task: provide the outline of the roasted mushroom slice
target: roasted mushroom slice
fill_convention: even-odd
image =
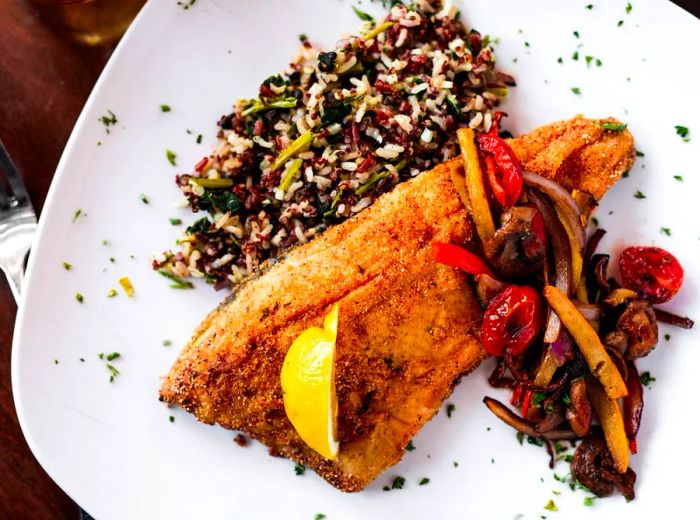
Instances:
[[[658,341],[658,328],[653,307],[648,301],[639,299],[631,302],[617,320],[614,330],[605,336],[604,341],[606,346],[624,355],[629,359],[634,359],[645,356],[655,347]]]
[[[509,209],[501,215],[501,226],[490,240],[486,243],[485,252],[490,263],[499,274],[507,278],[520,278],[534,273],[541,270],[546,256],[546,246],[537,234],[533,231],[532,222],[537,213],[534,208],[517,206]]]

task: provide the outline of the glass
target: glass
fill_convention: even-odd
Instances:
[[[47,22],[51,24],[60,33],[74,40],[87,45],[97,45],[108,44],[116,40],[123,34],[146,0],[30,0],[30,2]]]

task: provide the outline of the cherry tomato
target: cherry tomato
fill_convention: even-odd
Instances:
[[[673,255],[658,247],[629,247],[622,251],[619,262],[621,275],[625,286],[646,295],[652,303],[663,303],[669,301],[678,291],[682,287],[684,273],[681,265]]]
[[[524,286],[510,285],[493,298],[485,311],[482,323],[482,342],[489,355],[502,356],[507,349],[512,356],[522,354],[535,339],[541,330],[542,320],[542,305],[540,296],[534,289]]]

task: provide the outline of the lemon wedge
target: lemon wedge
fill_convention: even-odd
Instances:
[[[337,404],[334,380],[334,363],[338,321],[338,306],[336,303],[325,317],[323,328],[313,327],[304,330],[293,342],[286,355],[281,372],[281,383],[286,414],[297,432],[307,445],[325,458],[333,460],[338,456],[339,444],[336,439],[337,423]]]

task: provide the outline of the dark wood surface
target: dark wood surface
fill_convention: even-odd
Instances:
[[[5,0],[0,11],[0,136],[24,177],[35,208],[40,212],[55,168],[74,123],[101,70],[111,54],[112,48],[91,49],[67,42],[49,29],[27,3],[21,0]],[[16,309],[7,283],[2,279],[0,283],[0,476],[0,518],[73,519],[78,518],[78,507],[51,480],[34,459],[25,442],[17,421],[11,392],[10,371],[10,353]],[[676,0],[677,4],[700,17],[700,0]]]

